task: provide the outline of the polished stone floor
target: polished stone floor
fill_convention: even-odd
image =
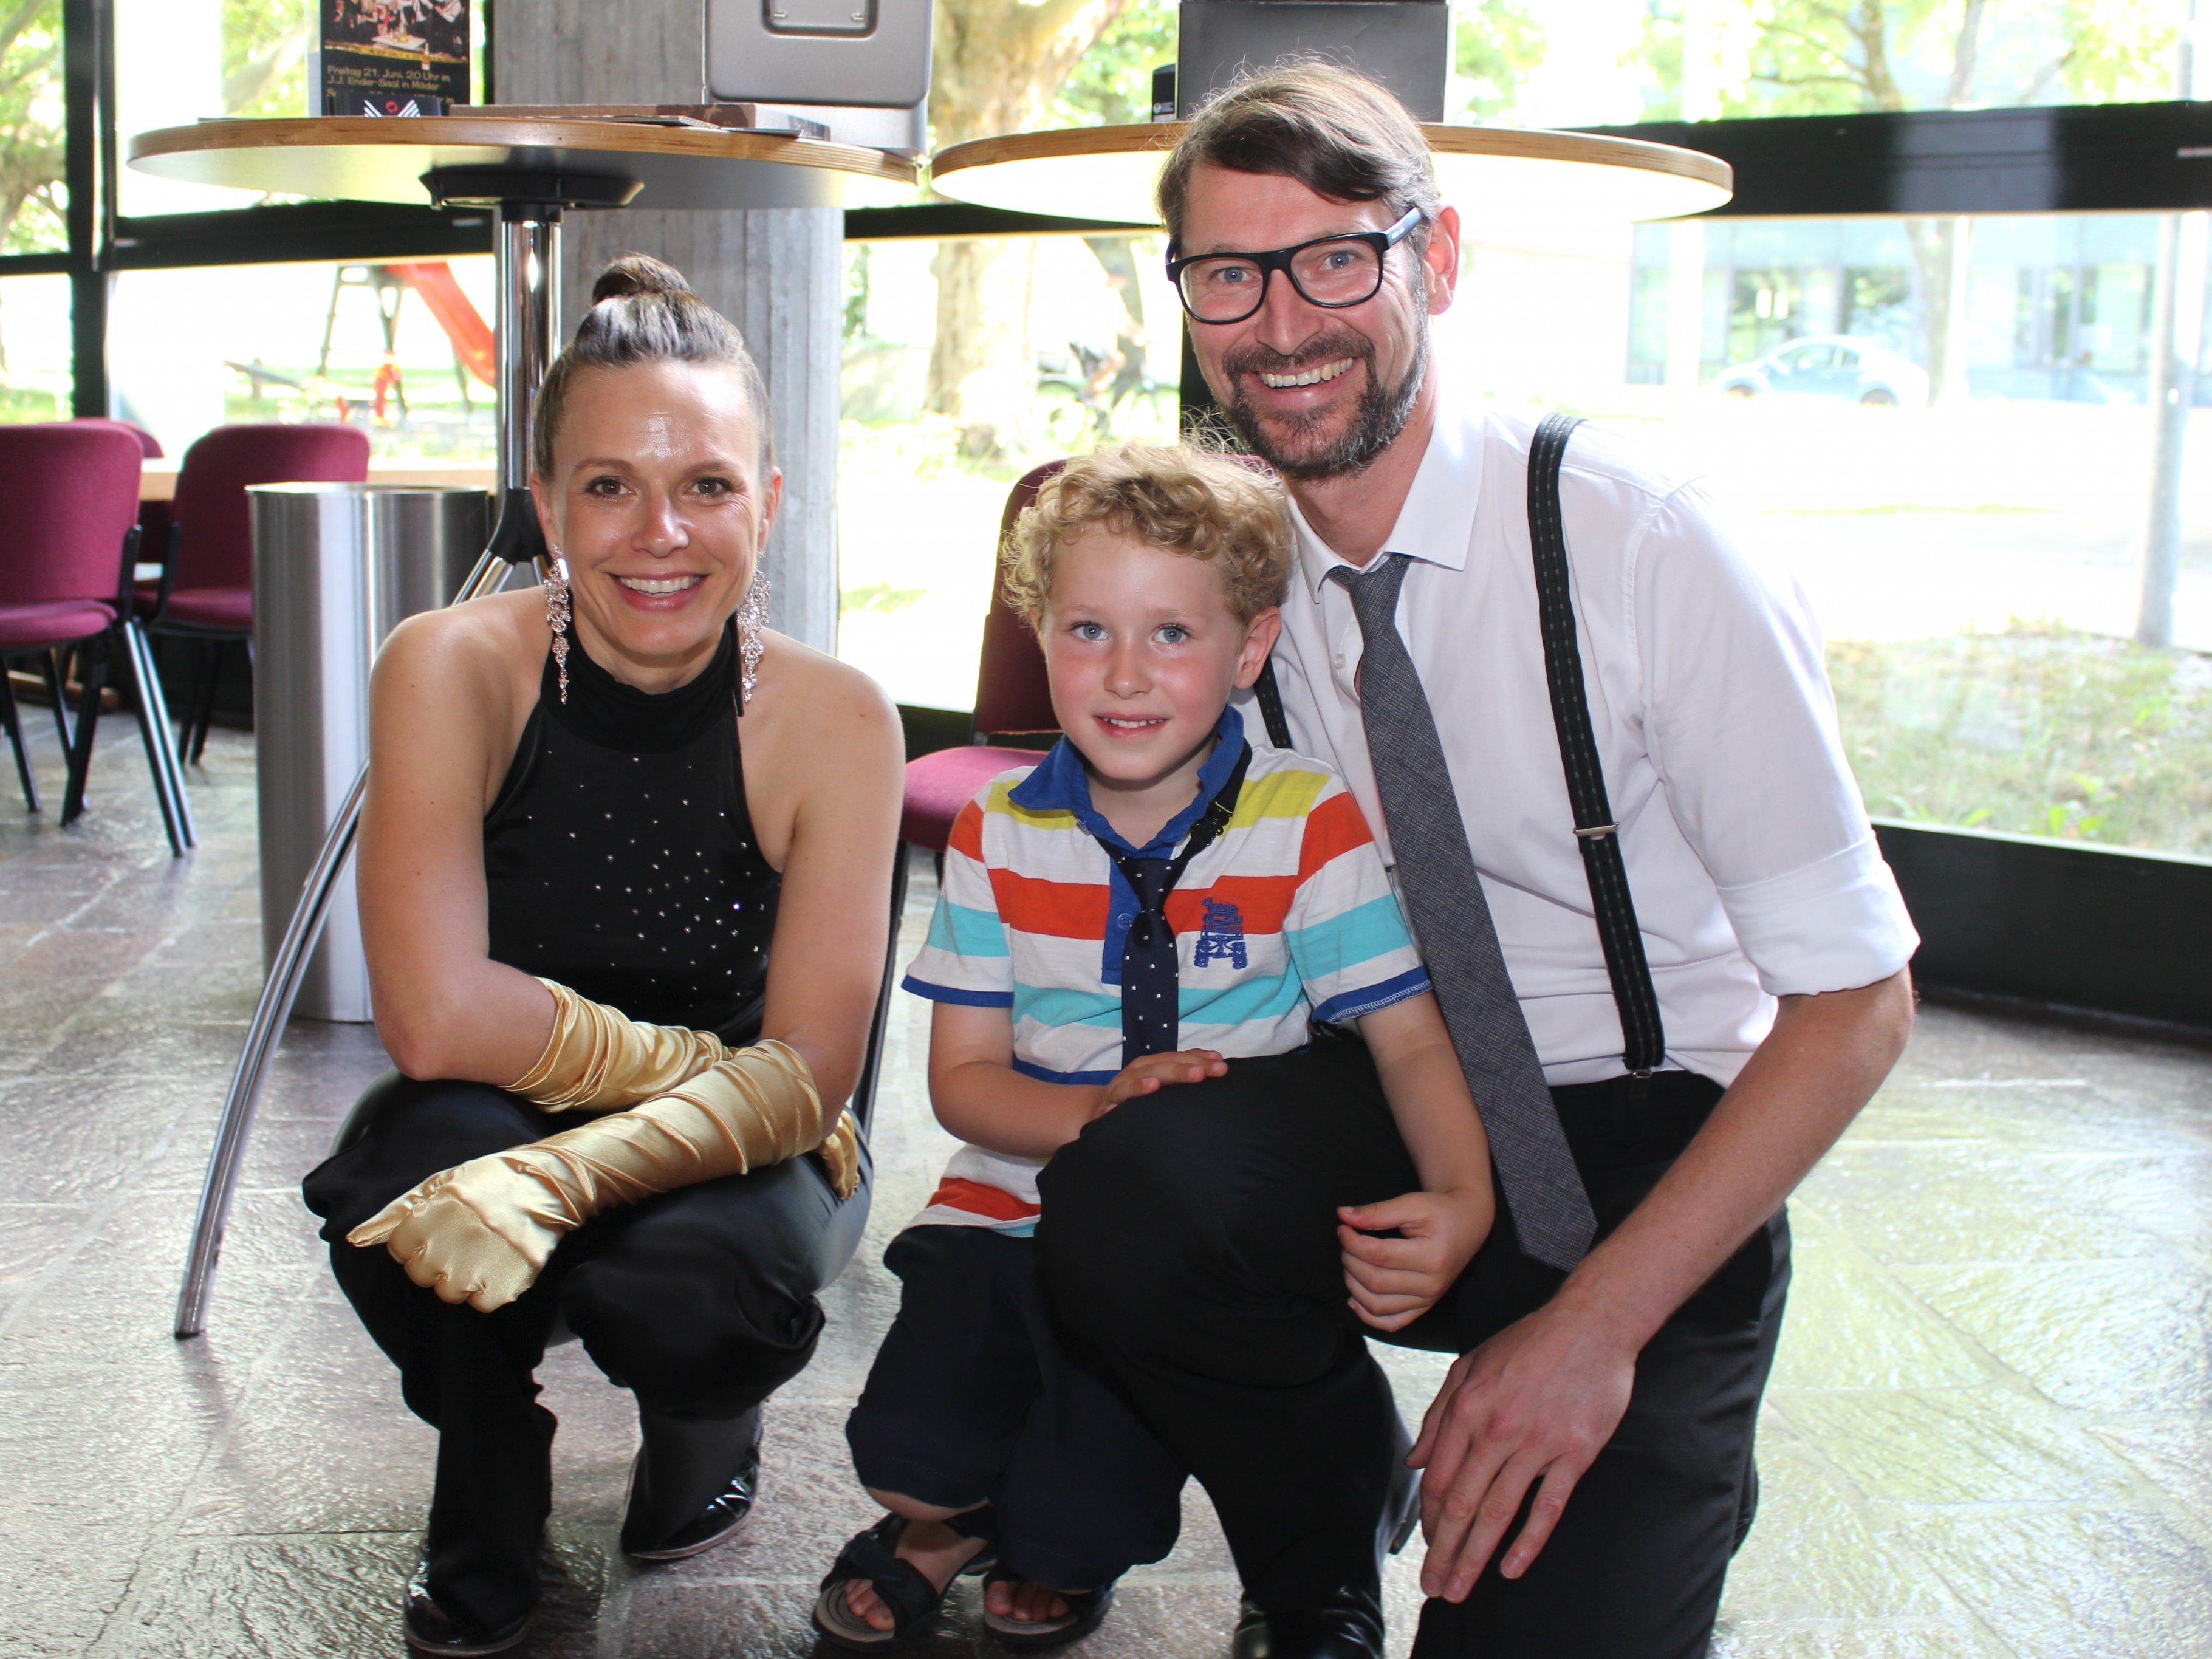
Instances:
[[[31,819],[0,786],[0,1655],[369,1655],[398,1652],[394,1595],[426,1502],[432,1439],[398,1405],[389,1370],[337,1298],[294,1188],[382,1055],[368,1029],[296,1024],[273,1069],[205,1338],[179,1345],[169,1334],[173,1296],[215,1115],[258,982],[251,741],[219,732],[193,781],[204,844],[185,862],[167,858],[129,721],[106,722],[89,817],[65,833],[50,821],[61,777],[50,720],[31,711],[49,817]],[[1931,1007],[1899,1073],[1796,1204],[1798,1278],[1762,1440],[1765,1509],[1731,1577],[1718,1652],[1741,1659],[1966,1659],[2212,1656],[2212,1052]],[[765,1504],[739,1540],[689,1564],[636,1572],[611,1547],[634,1430],[625,1401],[570,1346],[547,1364],[548,1400],[563,1419],[539,1656],[793,1656],[812,1651],[805,1609],[836,1545],[871,1517],[843,1459],[841,1422],[895,1300],[881,1244],[916,1206],[945,1146],[919,1089],[922,1010],[902,998],[887,1060],[875,1226],[861,1258],[835,1288],[820,1359],[770,1407]],[[1133,1580],[1088,1654],[1181,1659],[1222,1655],[1236,1595],[1218,1531],[1195,1492],[1182,1548]],[[988,1652],[964,1588],[923,1654]],[[1390,1360],[1407,1409],[1419,1411],[1442,1367],[1401,1355]],[[1393,1570],[1394,1653],[1405,1650],[1413,1607],[1406,1562]],[[925,865],[907,924],[911,936],[928,897]]]

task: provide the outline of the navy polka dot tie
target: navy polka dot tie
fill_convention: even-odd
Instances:
[[[1251,754],[1248,744],[1231,775],[1173,859],[1134,856],[1104,842],[1100,842],[1128,884],[1139,905],[1126,935],[1121,967],[1122,1063],[1124,1066],[1146,1055],[1176,1051],[1179,1045],[1179,966],[1176,935],[1164,911],[1168,896],[1190,862],[1218,836],[1232,816]]]

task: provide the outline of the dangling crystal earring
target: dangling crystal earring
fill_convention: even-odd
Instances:
[[[568,684],[566,665],[569,649],[568,630],[571,617],[569,573],[564,557],[557,549],[552,550],[550,572],[544,578],[548,624],[551,634],[551,649],[557,669],[559,699],[563,705],[567,702]]]
[[[770,583],[765,569],[757,566],[737,617],[738,626],[741,703],[750,702],[757,684],[757,667],[764,650],[760,631],[767,622]]]

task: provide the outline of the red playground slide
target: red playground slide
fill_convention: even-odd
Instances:
[[[446,262],[390,264],[384,267],[420,295],[470,372],[487,386],[496,386],[495,334],[461,289]]]

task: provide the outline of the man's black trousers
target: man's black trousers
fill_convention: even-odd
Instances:
[[[633,1390],[642,1410],[674,1418],[732,1419],[748,1413],[811,1359],[824,1321],[815,1294],[840,1272],[856,1247],[868,1212],[869,1186],[841,1203],[813,1157],[676,1189],[596,1218],[563,1239],[530,1291],[491,1314],[447,1303],[412,1283],[385,1248],[350,1246],[345,1233],[431,1175],[478,1156],[543,1139],[575,1123],[486,1085],[410,1081],[391,1073],[370,1088],[352,1120],[366,1130],[306,1178],[307,1207],[324,1218],[337,1279],[372,1337],[399,1369],[403,1399],[441,1434],[426,1542],[432,1595],[496,1629],[527,1610],[537,1596],[538,1540],[550,1508],[553,1414],[539,1403],[533,1374],[557,1325],[564,1323],[611,1379]]]
[[[1093,1122],[1043,1170],[1041,1238],[1048,1291],[1078,1352],[1119,1388],[1158,1438],[1205,1485],[1220,1515],[1248,1594],[1270,1612],[1304,1608],[1339,1585],[1373,1585],[1396,1417],[1389,1387],[1347,1305],[1334,1212],[1419,1188],[1362,1044],[1326,1036],[1300,1054],[1232,1061],[1227,1077],[1131,1100]],[[1581,1481],[1543,1554],[1517,1582],[1488,1570],[1464,1604],[1426,1603],[1415,1659],[1692,1659],[1706,1652],[1727,1564],[1751,1518],[1753,1434],[1790,1276],[1788,1224],[1778,1212],[1662,1328],[1639,1356],[1631,1405],[1616,1434]],[[1603,1234],[1620,1223],[1697,1132],[1722,1091],[1691,1073],[1662,1073],[1635,1099],[1626,1079],[1553,1091]],[[1501,1203],[1498,1229],[1440,1306],[1392,1340],[1446,1351],[1468,1351],[1547,1301],[1562,1277],[1519,1255]]]

